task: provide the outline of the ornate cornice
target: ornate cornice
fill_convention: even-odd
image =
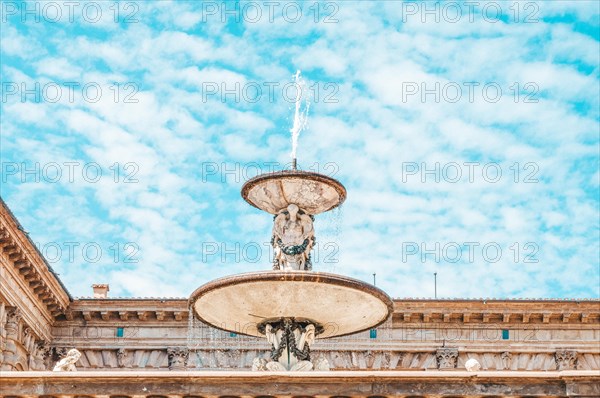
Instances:
[[[183,322],[188,320],[189,312],[186,299],[80,299],[74,301],[65,313],[65,314],[58,319],[69,321],[79,321],[84,320],[87,322],[93,321],[104,322],[163,322],[167,321],[176,322]]]
[[[600,322],[600,300],[570,301],[531,300],[524,301],[504,300],[496,300],[492,302],[481,300],[412,300],[394,299],[393,325],[432,324],[462,324],[487,326],[492,325],[524,325],[557,326],[561,328],[570,325],[597,327]],[[105,321],[129,320],[146,322],[167,321],[188,321],[188,300],[183,298],[179,299],[167,299],[153,298],[145,299],[131,298],[89,299],[75,299],[62,319],[70,320]]]
[[[500,324],[513,325],[517,324],[565,325],[596,324],[600,323],[600,300],[500,300],[494,299],[464,300],[394,299],[393,323],[409,324],[414,323],[469,324]]]
[[[0,252],[6,263],[12,266],[16,272],[14,274],[18,275],[36,299],[49,313],[53,318],[65,313],[71,299],[61,282],[47,263],[16,219],[12,214],[4,202],[0,198]]]

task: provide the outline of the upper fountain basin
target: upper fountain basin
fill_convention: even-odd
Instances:
[[[328,211],[342,204],[346,198],[346,189],[340,182],[332,178],[318,173],[295,170],[287,170],[259,175],[249,180],[243,185],[241,193],[243,198],[250,204],[255,207],[272,214],[276,214],[290,204],[294,204],[309,214],[314,215]]]

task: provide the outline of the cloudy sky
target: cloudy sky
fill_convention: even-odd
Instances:
[[[437,273],[438,297],[542,297],[588,298],[599,296],[599,106],[600,2],[578,1],[403,2],[399,1],[249,2],[136,1],[60,2],[2,2],[1,42],[2,106],[1,130],[2,196],[74,296],[90,296],[92,283],[110,283],[111,296],[187,296],[197,287],[213,278],[241,272],[270,269],[269,245],[272,217],[244,203],[239,194],[243,182],[258,173],[289,167],[294,90],[291,84],[296,70],[302,70],[305,98],[311,102],[307,129],[299,135],[298,166],[332,176],[347,186],[348,198],[340,210],[316,216],[315,270],[340,273],[371,282],[375,272],[377,284],[394,297],[434,297],[433,273]]]

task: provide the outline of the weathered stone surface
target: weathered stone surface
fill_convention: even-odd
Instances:
[[[167,351],[169,362],[169,370],[175,371],[179,371],[186,370],[188,362],[189,356],[189,351],[187,348],[177,347],[169,348],[168,347]]]
[[[329,273],[298,271],[265,271],[233,275],[212,281],[198,288],[191,296],[190,303],[201,321],[228,331],[258,337],[264,336],[258,329],[258,324],[263,321],[294,317],[310,321],[322,325],[324,329],[319,338],[327,338],[354,333],[378,326],[388,318],[393,305],[390,298],[382,291],[367,283],[348,277]],[[281,301],[275,298],[286,298]],[[245,306],[240,306],[241,301]]]
[[[555,354],[555,358],[557,370],[572,370],[577,368],[578,361],[577,359],[578,355],[576,351],[572,350],[557,350]]]
[[[534,397],[557,396],[597,396],[600,374],[588,371],[540,372],[477,372],[471,373],[458,371],[416,372],[379,371],[373,372],[299,372],[295,373],[249,372],[72,372],[61,373],[43,372],[2,372],[2,395],[21,396],[62,395],[69,397],[85,395],[95,396],[108,395],[113,396],[120,395],[144,397],[166,395],[174,398],[194,395],[206,398],[221,397],[262,397],[266,396],[279,397],[320,397],[347,396],[356,398],[369,397],[435,396],[494,397],[510,395]]]
[[[251,205],[272,214],[276,214],[290,204],[294,204],[314,215],[333,209],[343,203],[346,197],[346,191],[342,184],[330,177],[316,173],[296,170],[290,170],[260,175],[255,177],[246,182],[242,188],[242,197]]]

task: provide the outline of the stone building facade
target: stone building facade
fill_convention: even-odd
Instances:
[[[327,358],[333,371],[283,374],[249,372],[253,359],[269,350],[266,341],[207,327],[191,319],[187,298],[110,298],[105,285],[95,285],[93,298],[73,298],[41,255],[4,202],[0,203],[0,396],[47,396],[214,397],[282,396],[289,397],[485,396],[600,396],[600,300],[457,300],[395,299],[393,316],[383,326],[356,335],[317,341],[314,345],[313,356]],[[52,366],[71,348],[77,348],[82,354],[75,373],[51,373]],[[465,372],[465,362],[474,357],[482,367],[478,372]]]

